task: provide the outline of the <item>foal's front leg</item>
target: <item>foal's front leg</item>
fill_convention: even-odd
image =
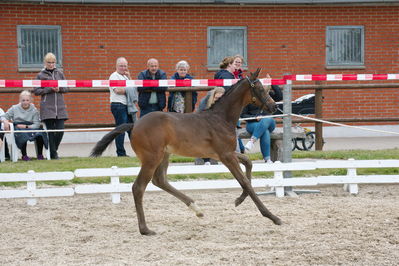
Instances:
[[[174,196],[179,199],[184,203],[193,211],[194,211],[197,217],[203,217],[203,215],[202,211],[198,208],[193,199],[192,199],[186,195],[175,188],[168,182],[166,172],[167,174],[167,170],[169,163],[169,154],[165,153],[164,157],[161,163],[156,170],[153,177],[152,182],[153,184]]]
[[[246,172],[245,174],[250,183],[251,183],[252,162],[246,155],[240,153],[236,153],[237,156],[240,162],[241,163],[245,166]],[[246,198],[248,195],[248,194],[245,189],[242,193],[235,201],[235,205],[236,207],[240,205]]]
[[[238,158],[234,152],[230,152],[219,156],[221,160],[229,169],[236,179],[240,184],[244,191],[246,191],[252,199],[259,210],[263,216],[267,217],[272,220],[275,224],[280,225],[282,224],[281,219],[271,213],[264,205],[256,194],[251,184],[242,171],[239,165]]]

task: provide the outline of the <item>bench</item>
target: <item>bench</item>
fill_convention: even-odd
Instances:
[[[279,127],[278,126],[271,134],[271,152],[270,150],[271,159],[273,162],[278,161],[282,161],[283,157],[283,128]],[[247,139],[251,138],[251,134],[247,132],[245,128],[241,128],[239,129],[238,130],[238,136],[242,139]],[[292,138],[304,138],[305,136],[305,132],[296,130],[296,128],[292,128]]]

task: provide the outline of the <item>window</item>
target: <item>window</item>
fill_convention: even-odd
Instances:
[[[37,70],[43,68],[43,58],[49,51],[55,54],[57,58],[57,67],[62,67],[62,54],[61,27],[59,26],[25,25],[17,25],[18,47],[18,66],[20,71],[27,70]]]
[[[330,66],[334,67],[335,66],[345,68],[349,68],[359,66],[364,67],[364,26],[328,26],[326,34],[326,61],[327,67]]]
[[[219,63],[227,56],[233,56],[239,54],[243,56],[246,61],[247,59],[247,27],[208,27],[207,37],[207,41],[208,69],[212,70],[219,69]],[[245,61],[243,67],[248,66]]]

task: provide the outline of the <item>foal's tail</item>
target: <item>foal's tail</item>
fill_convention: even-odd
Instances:
[[[117,127],[113,130],[105,135],[95,146],[91,152],[90,156],[93,157],[97,157],[101,156],[101,155],[107,147],[118,135],[126,132],[132,130],[134,123],[126,123],[128,124],[123,124]]]

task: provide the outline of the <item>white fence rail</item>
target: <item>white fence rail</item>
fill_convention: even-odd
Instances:
[[[324,184],[345,184],[344,188],[351,194],[358,194],[358,184],[373,183],[399,183],[399,175],[357,175],[357,169],[362,168],[399,168],[399,160],[323,160],[304,162],[281,163],[277,162],[273,164],[258,163],[253,165],[252,172],[274,172],[274,178],[270,179],[253,179],[252,182],[253,187],[272,187],[277,197],[284,197],[284,188],[288,186],[292,187],[299,186],[314,186]],[[28,204],[32,205],[36,204],[36,197],[74,196],[76,194],[110,193],[113,203],[120,203],[120,193],[127,192],[131,192],[132,183],[120,183],[120,177],[138,175],[141,167],[119,168],[114,166],[110,168],[77,169],[73,172],[59,172],[37,173],[30,171],[27,173],[20,173],[0,174],[0,182],[27,182],[27,188],[23,190],[5,189],[0,190],[0,198],[28,198]],[[65,180],[70,180],[75,177],[83,178],[88,177],[110,177],[112,181],[108,184],[85,184],[77,185],[73,188],[56,188],[36,189],[36,181]],[[217,189],[228,188],[241,188],[236,180],[230,180],[217,180],[185,181],[171,182],[172,185],[181,190]],[[168,174],[196,174],[219,173],[227,173],[230,171],[223,165],[179,165],[168,167]],[[296,178],[283,178],[283,171],[294,171],[323,169],[336,168],[347,169],[347,175],[333,176],[302,177]],[[161,190],[149,183],[147,191]],[[243,170],[245,166],[241,166]]]
[[[36,198],[45,197],[74,196],[74,189],[66,187],[60,188],[42,188],[38,189],[36,182],[41,181],[71,180],[74,178],[74,173],[69,171],[63,172],[49,172],[37,173],[31,170],[26,173],[0,173],[0,182],[27,182],[26,189],[0,189],[0,198],[27,198],[27,205],[34,205],[38,202]]]

